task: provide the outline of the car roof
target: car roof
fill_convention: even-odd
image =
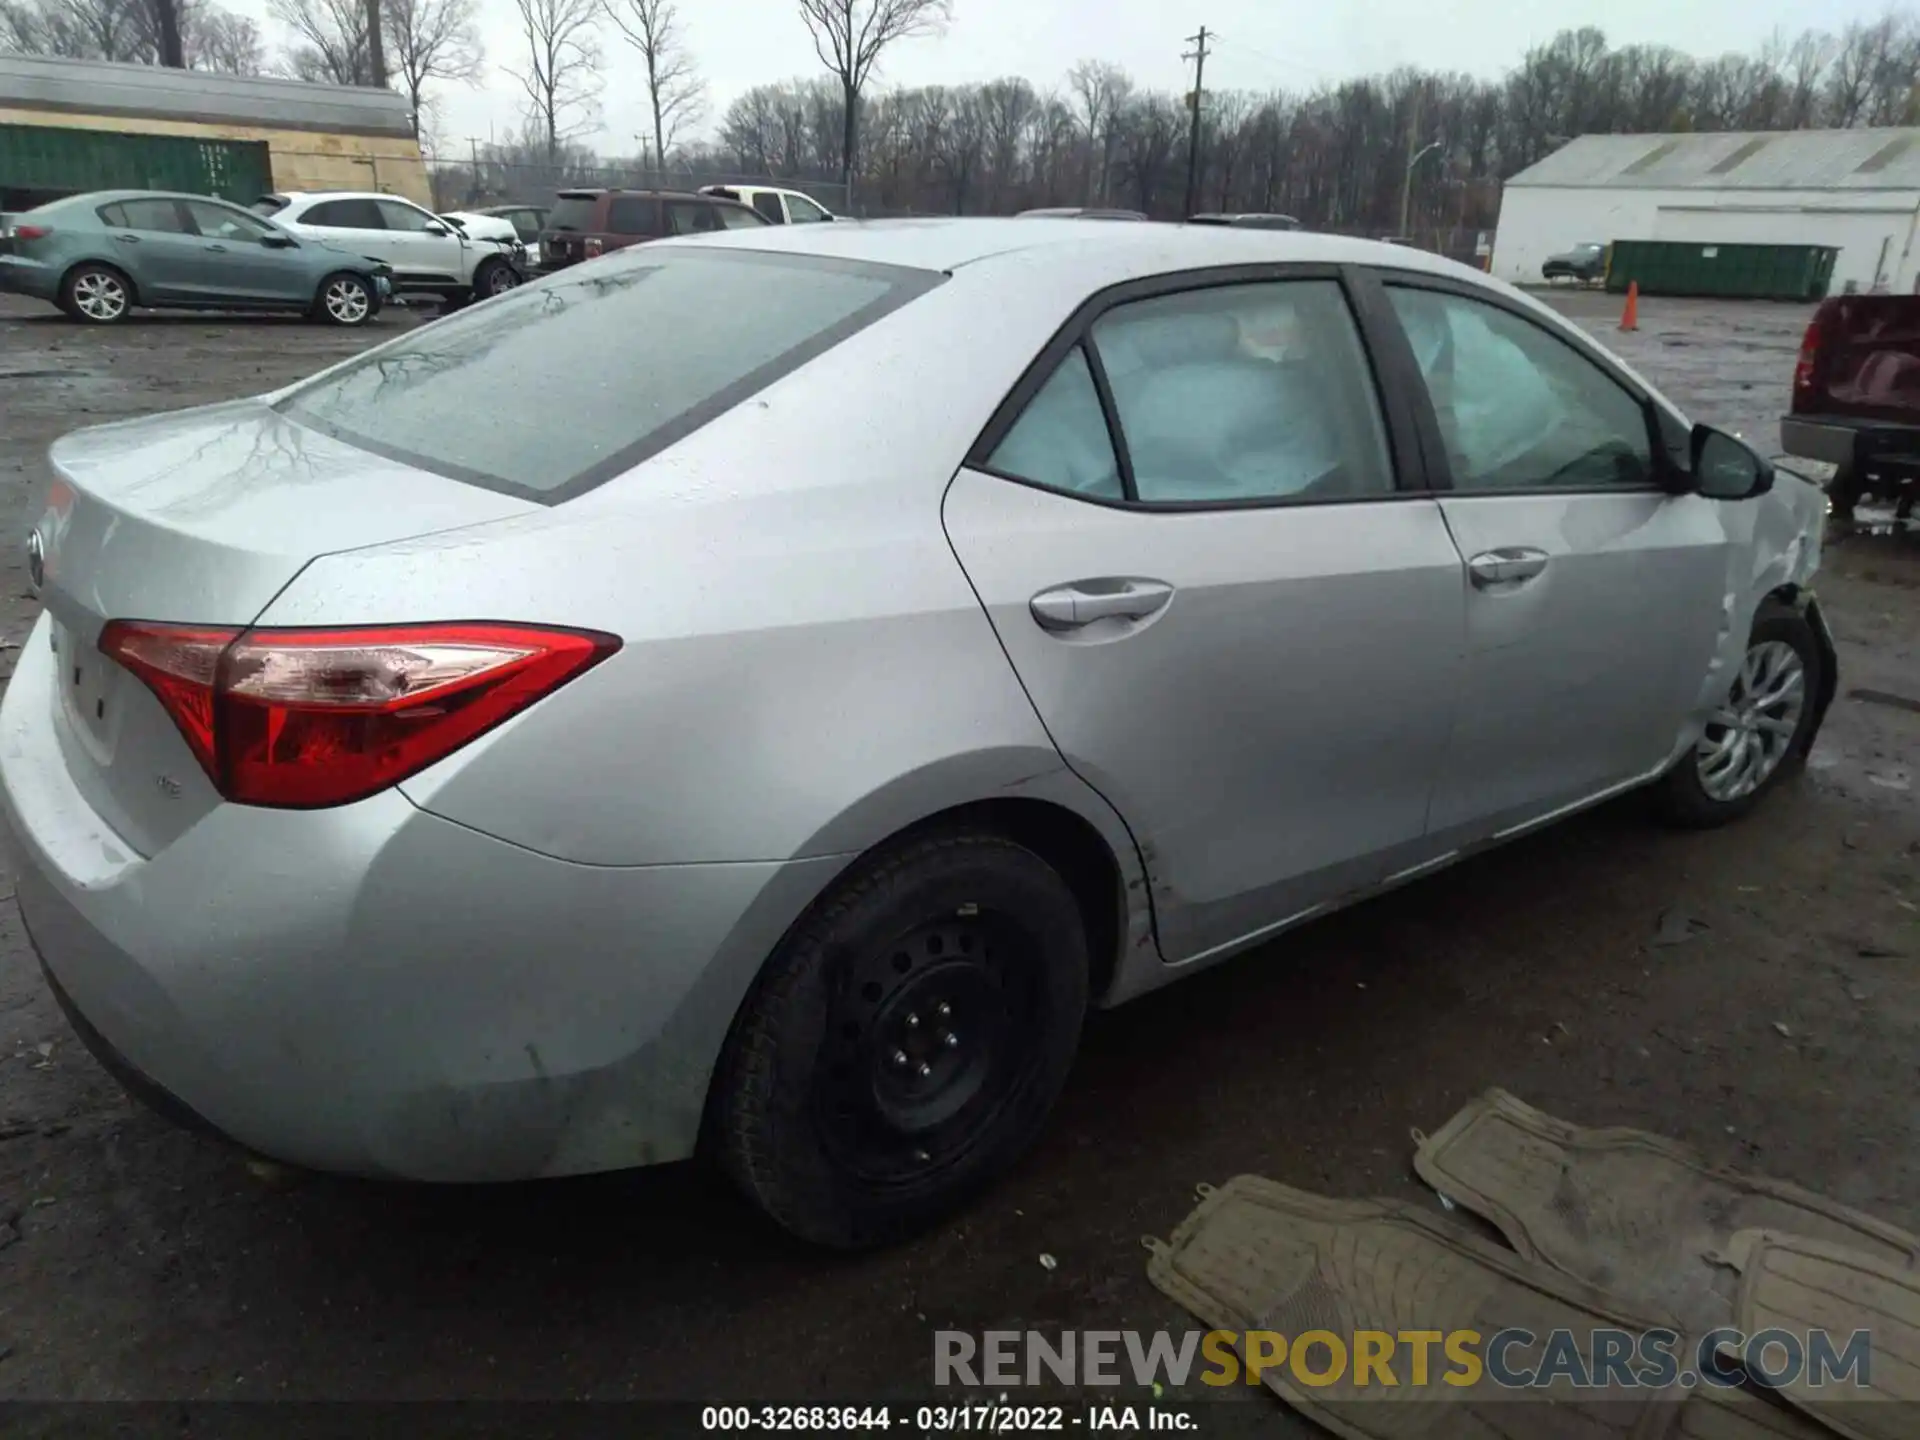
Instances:
[[[1015,257],[1023,264],[1059,266],[1068,282],[1084,271],[1091,290],[1129,277],[1183,269],[1268,263],[1372,264],[1469,277],[1487,283],[1486,274],[1429,252],[1372,241],[1300,230],[1277,230],[1232,226],[1188,226],[1157,223],[1090,225],[1079,219],[1037,217],[967,218],[846,221],[829,226],[777,226],[672,238],[655,245],[709,245],[845,259],[945,272],[992,258]]]
[[[149,189],[117,189],[84,192],[49,201],[47,205],[85,204],[94,206],[134,199],[162,199],[211,201],[244,209],[244,205],[212,195]]]
[[[612,187],[608,188],[572,188],[556,191],[558,198],[578,199],[583,198],[598,198],[604,196],[632,196],[695,200],[709,200],[720,198],[691,191]]]
[[[278,191],[263,195],[257,198],[281,200],[291,203],[302,201],[348,199],[391,200],[413,205],[417,208],[427,208],[403,195],[387,192],[337,191],[304,192],[298,191]]]

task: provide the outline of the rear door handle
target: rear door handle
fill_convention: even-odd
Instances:
[[[1473,584],[1481,589],[1522,583],[1537,577],[1547,568],[1549,557],[1544,551],[1528,547],[1502,547],[1476,555],[1467,562]]]
[[[118,234],[113,237],[118,243],[127,244],[140,244],[139,237],[133,235],[123,234]]]
[[[228,247],[221,244],[211,243],[204,248],[209,252],[216,253],[228,253]]]
[[[1041,591],[1030,600],[1030,610],[1040,627],[1053,632],[1071,631],[1102,619],[1117,618],[1144,621],[1164,608],[1173,594],[1173,586],[1151,579],[1103,579],[1078,582]]]

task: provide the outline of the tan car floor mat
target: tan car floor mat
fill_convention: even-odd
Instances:
[[[1590,1365],[1593,1329],[1606,1327],[1638,1332],[1673,1324],[1659,1313],[1636,1313],[1592,1288],[1414,1208],[1387,1201],[1334,1201],[1255,1176],[1240,1176],[1205,1197],[1167,1242],[1149,1238],[1149,1276],[1158,1287],[1213,1328],[1237,1332],[1272,1330],[1290,1339],[1319,1329],[1351,1343],[1355,1331],[1478,1331],[1484,1339],[1503,1329],[1519,1326],[1542,1338],[1564,1328]],[[1484,1377],[1474,1386],[1411,1385],[1411,1356],[1396,1350],[1392,1364],[1399,1386],[1356,1386],[1351,1365],[1329,1385],[1305,1385],[1289,1367],[1268,1368],[1260,1378],[1300,1413],[1348,1440],[1797,1440],[1821,1433],[1799,1416],[1765,1402],[1704,1391],[1615,1389],[1582,1391],[1560,1383],[1530,1391],[1503,1389]],[[1532,1367],[1542,1356],[1538,1343],[1509,1350],[1509,1364]],[[1435,1345],[1428,1373],[1431,1382],[1456,1368]],[[1315,1374],[1329,1369],[1329,1352],[1317,1345],[1310,1352]]]
[[[1920,1275],[1850,1249],[1799,1236],[1744,1229],[1731,1238],[1724,1259],[1739,1276],[1734,1324],[1749,1337],[1775,1327],[1805,1338],[1811,1331],[1827,1331],[1832,1349],[1842,1352],[1855,1331],[1870,1332],[1870,1372],[1865,1388],[1851,1380],[1827,1376],[1825,1385],[1813,1386],[1810,1373],[1782,1384],[1778,1393],[1835,1432],[1855,1440],[1909,1440],[1920,1428],[1915,1417],[1920,1414]]]
[[[1724,1251],[1735,1232],[1750,1228],[1787,1232],[1846,1246],[1901,1269],[1920,1265],[1920,1239],[1873,1217],[1796,1186],[1714,1167],[1682,1143],[1629,1128],[1586,1129],[1554,1118],[1495,1088],[1470,1102],[1431,1137],[1417,1137],[1415,1171],[1440,1194],[1491,1222],[1522,1256],[1545,1263],[1629,1303],[1674,1314],[1686,1332],[1698,1334],[1733,1322],[1734,1276],[1707,1258]]]

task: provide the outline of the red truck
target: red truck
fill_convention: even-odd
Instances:
[[[1790,410],[1781,420],[1781,448],[1790,455],[1833,463],[1837,469],[1827,488],[1834,515],[1849,519],[1859,499],[1876,495],[1893,501],[1901,519],[1909,515],[1920,486],[1920,295],[1863,295],[1832,296],[1820,305],[1806,331],[1795,368]]]

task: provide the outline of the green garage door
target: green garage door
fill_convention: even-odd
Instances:
[[[213,195],[247,204],[272,189],[269,153],[266,142],[207,139],[183,136],[137,134],[56,127],[0,124],[0,194],[36,196],[36,203],[71,194],[104,189],[159,189]]]

